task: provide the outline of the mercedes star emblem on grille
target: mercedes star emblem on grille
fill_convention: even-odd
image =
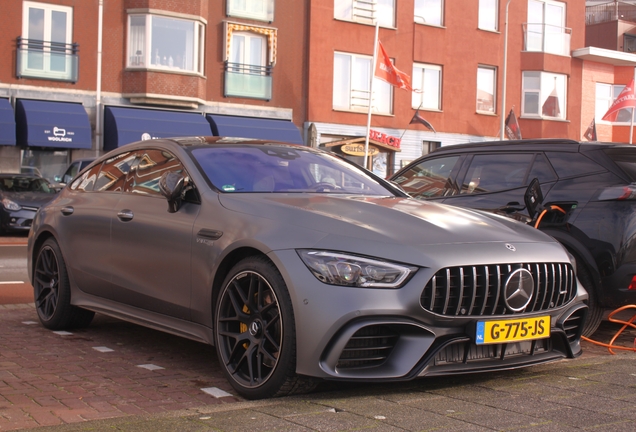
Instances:
[[[534,289],[534,282],[532,274],[527,270],[523,268],[520,268],[513,271],[508,277],[505,283],[504,291],[505,301],[508,308],[514,312],[518,312],[524,309],[529,303],[532,298]]]

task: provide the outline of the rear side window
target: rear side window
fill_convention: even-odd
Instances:
[[[88,192],[93,191],[99,172],[100,172],[101,164],[98,164],[90,170],[86,172],[81,176],[72,181],[70,188],[73,190]]]
[[[543,154],[538,154],[535,159],[530,172],[524,184],[524,186],[529,184],[535,177],[542,183],[548,182],[556,180],[556,177],[548,162]]]
[[[461,194],[485,193],[515,188],[523,186],[529,169],[535,155],[531,153],[513,153],[509,154],[480,154],[473,157],[461,188]]]
[[[545,152],[552,166],[560,178],[579,176],[606,171],[604,168],[585,156],[579,153],[563,152]]]
[[[636,148],[631,151],[631,149],[609,149],[603,150],[607,155],[629,178],[631,182],[636,182]]]
[[[458,164],[460,157],[458,156],[443,157],[430,159],[425,160],[410,167],[394,180],[398,184],[410,195],[417,198],[428,198],[453,195],[452,180],[454,174],[459,168]]]

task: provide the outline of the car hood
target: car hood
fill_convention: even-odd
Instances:
[[[57,194],[53,194],[41,192],[2,192],[2,198],[7,198],[13,201],[22,206],[33,207],[40,207],[53,199]]]
[[[400,197],[380,197],[316,194],[309,195],[287,194],[222,194],[219,199],[224,207],[230,210],[276,221],[283,227],[302,227],[322,232],[326,234],[369,241],[398,243],[404,245],[432,245],[462,243],[506,242],[555,242],[552,238],[528,226],[497,215],[436,203]]]

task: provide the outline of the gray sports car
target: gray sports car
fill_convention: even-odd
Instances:
[[[95,311],[214,345],[222,368],[237,393],[250,400],[310,390],[318,380],[398,381],[427,376],[509,369],[580,355],[580,334],[586,315],[586,293],[575,277],[572,259],[558,242],[534,228],[496,215],[411,199],[391,184],[333,154],[306,147],[280,143],[216,137],[193,137],[142,141],[124,146],[97,159],[36,215],[29,237],[29,271],[34,289],[36,310],[43,325],[51,330],[88,326]]]

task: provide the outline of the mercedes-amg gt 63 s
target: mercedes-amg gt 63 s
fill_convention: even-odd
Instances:
[[[43,325],[50,329],[87,327],[97,312],[214,345],[223,371],[238,395],[252,400],[311,390],[318,380],[397,381],[430,376],[511,369],[580,355],[580,339],[587,312],[587,293],[575,275],[576,263],[560,243],[536,229],[503,216],[413,199],[390,183],[333,154],[298,145],[222,137],[189,137],[143,141],[122,146],[94,161],[36,214],[29,236],[29,271],[34,289],[36,311]]]

